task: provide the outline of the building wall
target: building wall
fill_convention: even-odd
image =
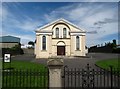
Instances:
[[[14,45],[18,45],[18,43],[0,43],[0,48],[10,48],[16,46]]]
[[[76,36],[71,36],[71,56],[85,56],[84,52],[85,54],[85,38],[84,37],[86,36],[79,36],[80,40],[79,38],[80,46],[79,44],[80,50],[76,50]]]
[[[86,41],[84,40],[86,39],[85,36],[86,35],[82,36],[82,43],[81,41],[82,45],[81,44],[82,48],[81,46],[82,50],[82,54],[81,52],[82,56],[86,56],[86,52],[85,45]]]
[[[50,57],[57,56],[57,43],[62,41],[65,42],[65,52],[66,56],[70,56],[70,39],[61,39],[63,40],[59,39],[60,40],[56,39],[52,39],[52,36],[46,36],[47,40],[46,41],[46,50],[42,50],[42,44],[39,43],[42,43],[42,35],[40,35],[39,37],[38,35],[38,40],[36,41],[36,45],[35,49],[36,47],[35,55],[36,53],[36,58],[46,58]]]
[[[40,44],[42,44],[38,41],[40,41],[40,36],[38,35],[36,35],[36,48],[35,46],[36,50],[35,48],[36,53],[35,51],[36,55],[36,58],[39,58],[40,56]]]
[[[80,50],[76,50],[76,36],[71,36],[71,38],[69,39],[52,39],[52,36],[50,36],[46,35],[46,50],[42,50],[42,36],[44,35],[39,35],[38,37],[37,35],[36,48],[35,46],[36,52],[35,50],[36,58],[46,58],[50,57],[57,56],[57,43],[60,42],[64,42],[65,44],[65,56],[85,56],[85,36],[79,36],[80,38]]]
[[[36,47],[36,58],[48,58],[50,55],[51,50],[50,52],[51,45],[50,42],[51,42],[50,39],[51,37],[47,35],[46,36],[46,50],[42,50],[42,36],[44,35],[39,35],[38,37],[37,35],[36,45],[35,49]]]

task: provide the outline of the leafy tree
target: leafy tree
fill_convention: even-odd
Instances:
[[[24,54],[23,50],[22,50],[20,45],[15,45],[14,47],[10,48],[10,52],[13,54]]]
[[[34,46],[34,42],[33,41],[29,41],[28,44]]]
[[[101,48],[103,45],[103,43],[101,43]]]
[[[105,47],[107,44],[108,43],[105,43]]]
[[[96,45],[99,47],[100,47],[100,44]]]
[[[117,45],[116,44],[116,40],[114,39],[113,39],[113,44]]]

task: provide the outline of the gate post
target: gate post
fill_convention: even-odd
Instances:
[[[62,87],[62,80],[61,75],[63,64],[63,59],[49,59],[47,62],[47,63],[49,70],[49,86],[50,88],[54,88],[54,87],[58,88]]]

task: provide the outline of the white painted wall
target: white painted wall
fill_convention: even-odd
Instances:
[[[64,22],[67,25],[61,24],[57,24],[56,26],[56,23],[46,27],[44,29],[40,29],[42,30],[36,32],[36,45],[35,50],[36,58],[46,58],[54,56],[57,56],[57,43],[61,41],[63,41],[65,45],[65,51],[66,55],[64,56],[85,56],[85,32],[82,32],[82,30],[76,28]],[[42,50],[42,36],[45,35],[46,35],[46,50]],[[76,36],[79,35],[80,41],[80,50],[76,50]],[[67,30],[67,39],[64,39],[63,36],[63,28],[66,28]],[[59,39],[56,39],[56,30],[57,26],[59,29]],[[62,20],[61,22],[63,22]],[[69,33],[70,31],[70,35]]]

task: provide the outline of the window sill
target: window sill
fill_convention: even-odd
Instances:
[[[77,51],[82,51],[80,50],[74,50]]]
[[[47,52],[47,50],[46,50],[42,50],[40,51]]]
[[[69,38],[51,38],[54,39],[71,39]]]

